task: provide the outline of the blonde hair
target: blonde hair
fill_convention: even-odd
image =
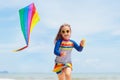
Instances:
[[[62,39],[61,32],[61,31],[64,26],[68,26],[70,29],[71,32],[71,28],[69,24],[64,24],[62,25],[61,25],[57,34],[54,41],[56,43],[57,40]]]

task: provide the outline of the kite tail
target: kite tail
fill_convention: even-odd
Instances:
[[[28,47],[28,45],[25,46],[19,49],[13,51],[16,52],[20,51]]]

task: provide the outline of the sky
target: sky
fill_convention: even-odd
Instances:
[[[0,1],[0,6],[1,4],[0,11],[0,71],[4,71],[5,70],[12,73],[53,73],[52,70],[53,70],[55,57],[56,57],[53,52],[54,48],[54,39],[59,29],[59,26],[65,23],[67,23],[71,25],[72,31],[71,39],[75,41],[79,44],[82,39],[85,38],[86,40],[86,44],[82,52],[78,52],[74,49],[73,48],[72,54],[73,72],[76,73],[119,73],[120,71],[120,17],[120,1],[118,0],[64,0],[26,0],[28,1],[22,0],[2,0],[4,1]],[[25,42],[21,29],[19,15],[19,9],[20,9],[32,3],[33,1],[35,5],[38,12],[40,16],[40,22],[37,23],[31,34],[30,43],[28,48],[22,51],[16,53],[12,51],[15,50],[24,46],[25,46]]]

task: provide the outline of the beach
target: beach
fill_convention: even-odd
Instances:
[[[58,80],[56,74],[50,73],[9,73],[5,74],[0,74],[0,80]],[[114,73],[116,74],[111,73],[110,75],[110,73],[108,74],[99,73],[98,75],[98,73],[94,74],[89,74],[91,73],[87,74],[76,73],[72,74],[72,80],[120,80],[120,74],[116,73],[118,74]]]

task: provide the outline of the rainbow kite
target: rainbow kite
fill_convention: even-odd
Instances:
[[[27,45],[22,48],[15,50],[15,52],[20,51],[28,47],[30,38],[30,34],[32,31],[34,27],[38,22],[40,19],[40,18],[36,9],[34,3],[31,3],[31,4],[19,10],[19,14],[20,18],[21,29],[23,33],[26,43],[26,44]]]

